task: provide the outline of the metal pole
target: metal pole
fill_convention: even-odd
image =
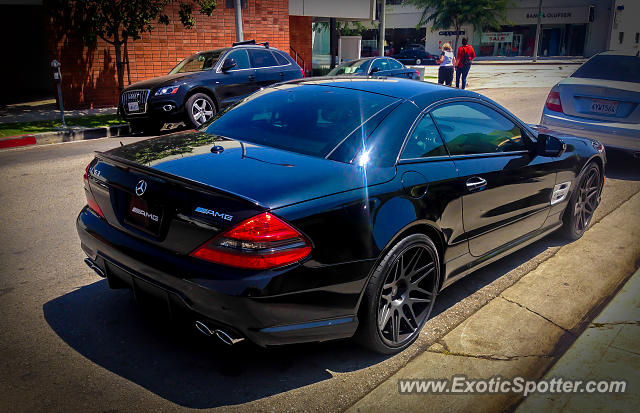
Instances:
[[[542,6],[542,0],[539,0],[537,23],[536,34],[533,55],[533,62],[536,62],[538,57],[538,53],[539,43],[541,31]]]
[[[239,42],[243,41],[243,34],[242,19],[241,0],[235,0],[234,3],[235,18],[236,36],[236,41]]]
[[[329,18],[330,40],[330,54],[331,58],[330,65],[330,69],[332,69],[336,66],[337,46],[337,25],[336,18]]]
[[[381,0],[381,7],[379,19],[379,56],[384,56],[385,31],[386,28],[385,23],[385,19],[386,9],[385,5],[386,1],[385,0]]]
[[[61,82],[57,82],[57,87],[59,102],[61,114],[61,117],[62,127],[65,128],[67,127],[65,120],[63,104],[61,88]]]

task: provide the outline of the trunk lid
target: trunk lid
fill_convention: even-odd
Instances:
[[[561,99],[563,112],[569,115],[607,121],[629,123],[640,123],[640,83],[569,77],[558,84],[558,89]]]
[[[386,182],[395,176],[395,168],[375,168],[365,171],[357,166],[272,148],[227,139],[200,132],[168,135],[123,146],[97,155],[89,174],[91,191],[109,223],[125,232],[141,237],[175,252],[188,253],[215,235],[258,213],[311,199]]]

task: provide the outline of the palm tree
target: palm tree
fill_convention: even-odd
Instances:
[[[499,29],[502,24],[506,23],[506,9],[512,0],[405,0],[404,4],[411,4],[423,10],[417,27],[424,26],[431,22],[432,24],[432,31],[454,29],[456,32],[456,37],[454,51],[457,50],[460,30],[463,25],[471,24],[477,32],[485,28]]]

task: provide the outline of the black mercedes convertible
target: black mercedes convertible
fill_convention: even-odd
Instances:
[[[178,133],[142,141],[97,154],[84,175],[87,205],[77,217],[77,228],[88,266],[107,279],[111,288],[131,288],[136,296],[160,300],[173,315],[191,321],[200,331],[230,344],[247,339],[261,346],[354,337],[379,353],[399,352],[414,341],[427,320],[439,291],[470,273],[558,229],[577,240],[588,227],[599,202],[604,181],[605,152],[602,145],[594,140],[564,135],[525,124],[501,106],[477,93],[397,78],[340,78],[301,79],[262,89],[218,114],[197,131]]]

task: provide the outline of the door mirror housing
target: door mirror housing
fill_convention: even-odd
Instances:
[[[224,73],[225,72],[237,66],[235,59],[231,58],[227,58],[223,63],[221,69]]]
[[[540,133],[537,139],[537,153],[542,156],[553,157],[557,157],[562,155],[566,151],[567,147],[566,143],[554,136]]]
[[[375,73],[380,71],[380,68],[376,67],[375,67],[371,69],[371,74]]]

